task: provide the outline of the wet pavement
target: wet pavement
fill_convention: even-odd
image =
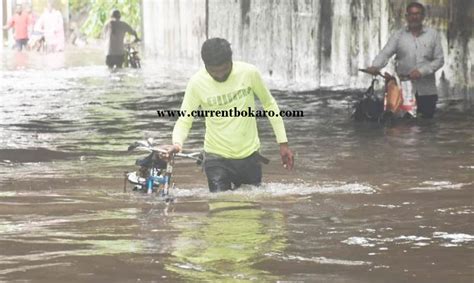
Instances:
[[[1,94],[0,115],[0,281],[92,282],[144,281],[151,282],[190,281],[255,281],[262,282],[291,281],[314,282],[472,282],[474,278],[474,230],[473,226],[474,146],[472,105],[440,101],[441,110],[433,121],[404,121],[388,127],[368,123],[354,124],[349,118],[351,104],[357,92],[325,91],[301,93],[273,91],[281,109],[305,111],[303,118],[287,118],[285,122],[291,147],[296,153],[296,169],[287,173],[279,164],[278,149],[269,122],[263,118],[258,121],[263,153],[272,162],[264,168],[264,183],[260,188],[246,187],[233,192],[210,194],[207,189],[205,176],[193,162],[178,160],[175,166],[175,203],[165,203],[162,198],[123,190],[123,172],[135,170],[134,162],[141,154],[127,154],[128,144],[151,136],[159,143],[169,143],[175,119],[157,117],[156,110],[178,109],[188,75],[145,62],[142,70],[122,70],[112,74],[102,65],[100,52],[75,50],[64,54],[2,53],[0,77]],[[202,150],[203,119],[196,119],[186,149],[190,151]]]

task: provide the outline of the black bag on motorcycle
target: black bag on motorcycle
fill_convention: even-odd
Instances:
[[[355,103],[355,110],[353,114],[354,120],[359,122],[366,121],[372,121],[377,122],[383,113],[384,109],[383,100],[376,97],[366,97],[359,101]]]
[[[373,79],[370,86],[359,100],[353,106],[354,110],[352,114],[352,117],[354,120],[359,122],[368,121],[378,122],[384,111],[384,101],[375,94],[375,89],[374,89],[376,82],[377,84],[377,79]]]

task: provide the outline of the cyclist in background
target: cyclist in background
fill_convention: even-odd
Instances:
[[[137,33],[129,24],[125,22],[120,20],[121,14],[119,10],[113,10],[111,15],[111,19],[106,25],[104,29],[104,33],[106,41],[106,65],[110,68],[121,68],[123,64],[124,60],[125,53],[124,46],[124,37],[127,32],[135,37],[135,41],[139,41]]]

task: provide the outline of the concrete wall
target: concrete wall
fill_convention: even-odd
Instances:
[[[143,26],[144,42],[148,55],[152,55],[161,58],[165,58],[170,61],[199,65],[199,53],[200,47],[206,39],[206,0],[143,0],[142,4],[143,14]]]

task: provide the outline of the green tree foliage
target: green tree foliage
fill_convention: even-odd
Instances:
[[[89,0],[83,1],[85,0],[70,0],[69,3],[69,8],[72,13],[74,13],[84,8],[91,3]]]
[[[111,12],[113,9],[117,9],[122,13],[122,18],[120,19],[128,23],[140,34],[141,21],[140,6],[140,0],[70,0],[70,7],[72,11],[81,9],[88,8],[88,17],[81,28],[81,32],[88,36],[97,38],[101,36],[105,24],[109,21]]]

